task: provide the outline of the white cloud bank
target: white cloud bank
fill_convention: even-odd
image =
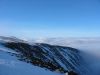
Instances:
[[[100,55],[100,37],[91,37],[93,38],[87,37],[88,38],[84,37],[82,38],[41,38],[33,40],[29,40],[32,42],[44,43],[53,44],[51,45],[56,45],[67,46],[75,48],[88,52],[92,53],[96,55]]]

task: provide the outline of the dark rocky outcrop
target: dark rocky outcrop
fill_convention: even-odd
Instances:
[[[73,71],[69,71],[71,72],[68,72],[68,75],[79,75]]]

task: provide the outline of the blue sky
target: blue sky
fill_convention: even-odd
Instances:
[[[25,37],[99,37],[100,35],[100,0],[0,0],[0,35],[3,36],[8,36]]]

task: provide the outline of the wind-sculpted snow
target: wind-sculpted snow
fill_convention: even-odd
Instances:
[[[73,71],[77,73],[79,75],[88,75],[89,71],[88,66],[87,68],[87,63],[86,63],[81,55],[81,52],[78,50],[70,47],[66,47],[62,46],[52,45],[41,43],[29,44],[28,42],[20,41],[18,39],[18,42],[13,40],[14,41],[3,41],[2,39],[1,45],[5,47],[5,48],[9,48],[9,50],[13,50],[14,52],[10,55],[16,56],[18,60],[26,62],[31,64],[37,66],[53,71],[62,73],[62,74],[67,72],[68,71]],[[10,51],[9,53],[11,53]]]

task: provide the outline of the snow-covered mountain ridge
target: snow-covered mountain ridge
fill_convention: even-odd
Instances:
[[[88,75],[90,70],[88,66],[88,63],[86,63],[83,57],[84,55],[84,53],[83,53],[77,49],[71,47],[67,47],[63,46],[53,45],[42,43],[36,43],[32,44],[32,43],[30,44],[29,42],[22,40],[15,38],[17,39],[12,40],[12,38],[9,39],[8,37],[5,37],[5,39],[2,39],[1,37],[0,42],[1,46],[5,47],[8,50],[4,50],[9,52],[7,53],[9,53],[13,56],[15,57],[16,56],[18,60],[31,64],[34,66],[42,67],[43,68],[51,71],[58,72],[63,74],[67,72],[68,71],[73,71],[77,73],[79,75]],[[3,49],[2,47],[1,49]]]

